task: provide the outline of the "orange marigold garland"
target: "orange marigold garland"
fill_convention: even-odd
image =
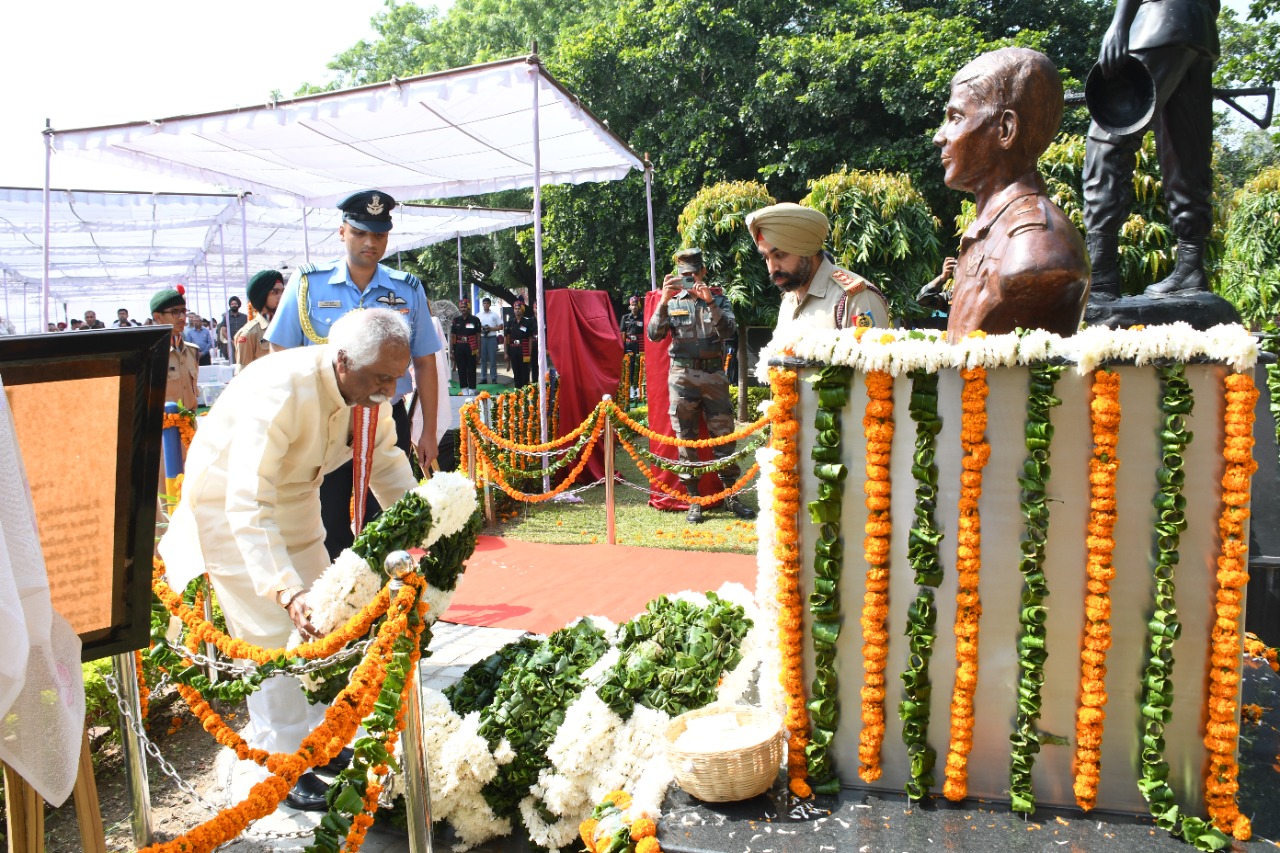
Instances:
[[[796,437],[800,428],[794,416],[798,401],[796,373],[790,370],[771,368],[772,403],[769,411],[772,424],[771,447],[778,452],[772,479],[775,521],[775,557],[778,563],[777,586],[780,668],[779,675],[787,707],[784,721],[788,734],[788,773],[790,790],[799,797],[809,797],[812,792],[806,781],[807,769],[806,748],[809,741],[809,720],[805,702],[803,679],[801,598],[799,590],[800,560],[798,531],[799,499],[799,481]]]
[[[979,510],[983,473],[990,456],[990,446],[985,440],[987,422],[986,401],[989,392],[985,367],[963,369],[961,440],[963,451],[957,541],[957,609],[954,627],[957,665],[950,711],[950,744],[945,769],[944,795],[950,800],[959,801],[967,795],[967,761],[973,745],[974,703],[978,674],[978,640],[981,609],[979,582],[981,563],[981,528]]]
[[[1111,644],[1109,587],[1115,574],[1112,557],[1117,509],[1115,487],[1120,461],[1116,455],[1121,415],[1119,399],[1120,376],[1106,368],[1095,371],[1090,409],[1094,445],[1090,468],[1091,495],[1087,561],[1088,591],[1085,604],[1086,624],[1081,654],[1080,702],[1076,717],[1076,745],[1074,761],[1074,788],[1077,804],[1086,811],[1095,806],[1100,773],[1101,748],[1108,696],[1105,687],[1107,653]]]
[[[861,693],[863,727],[859,737],[860,777],[867,783],[880,779],[880,752],[884,735],[885,666],[887,658],[886,621],[888,606],[890,536],[892,531],[889,502],[892,493],[889,475],[890,454],[894,432],[893,376],[877,371],[865,375],[868,400],[862,426],[866,442],[866,479],[864,485],[868,514],[865,528],[864,549],[868,569],[865,581],[864,604],[860,621],[862,630],[864,683]]]
[[[1239,730],[1237,718],[1242,648],[1240,622],[1244,586],[1248,583],[1246,523],[1250,515],[1250,480],[1257,467],[1253,457],[1253,428],[1258,392],[1250,374],[1232,373],[1225,380],[1226,399],[1222,509],[1218,523],[1222,551],[1217,563],[1216,619],[1211,632],[1209,715],[1204,743],[1209,753],[1209,767],[1204,794],[1208,813],[1215,826],[1241,841],[1251,838],[1250,818],[1240,813],[1236,801],[1239,769],[1236,760]]]
[[[656,823],[645,815],[633,816],[630,812],[632,799],[625,791],[610,791],[593,810],[590,816],[579,824],[579,835],[587,853],[602,853],[607,850],[616,853],[662,853],[656,838]]]

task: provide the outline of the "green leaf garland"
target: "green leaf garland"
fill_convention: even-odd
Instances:
[[[1161,444],[1161,466],[1157,471],[1155,542],[1156,554],[1152,570],[1155,610],[1148,624],[1148,659],[1143,673],[1141,777],[1138,784],[1157,826],[1184,839],[1200,850],[1211,851],[1226,847],[1231,841],[1208,821],[1182,813],[1174,801],[1174,793],[1168,781],[1170,769],[1164,757],[1164,726],[1171,717],[1172,695],[1173,644],[1182,630],[1176,609],[1174,575],[1179,559],[1180,536],[1187,526],[1183,491],[1185,450],[1193,435],[1186,429],[1185,418],[1191,413],[1194,401],[1183,364],[1158,366],[1163,426],[1159,433]]]
[[[1049,592],[1043,568],[1050,514],[1045,490],[1050,476],[1049,455],[1055,429],[1050,419],[1051,409],[1063,402],[1053,393],[1064,366],[1040,364],[1030,367],[1025,439],[1027,454],[1019,481],[1021,488],[1020,502],[1024,526],[1019,567],[1023,580],[1020,615],[1018,700],[1014,731],[1010,736],[1012,755],[1010,778],[1011,809],[1016,812],[1031,813],[1036,809],[1031,772],[1042,741],[1036,729],[1042,706],[1041,689],[1045,679],[1044,669],[1047,658],[1045,621],[1047,613],[1044,602]]]
[[[933,768],[936,762],[936,751],[926,742],[931,706],[931,687],[928,670],[936,634],[936,611],[934,593],[942,578],[939,546],[942,536],[936,524],[938,469],[936,463],[936,438],[943,426],[938,411],[938,376],[932,372],[914,371],[911,375],[912,385],[909,412],[916,427],[912,472],[915,483],[915,519],[909,534],[908,557],[918,589],[916,597],[908,609],[906,634],[910,649],[907,668],[900,674],[905,686],[898,712],[902,725],[902,738],[909,756],[911,776],[904,787],[909,798],[916,800],[923,799],[934,784]]]
[[[841,410],[847,405],[853,370],[845,367],[825,367],[812,379],[819,403],[815,417],[816,442],[811,455],[815,462],[814,474],[818,481],[818,499],[807,506],[814,524],[821,525],[819,541],[815,549],[815,586],[809,597],[815,660],[809,707],[813,732],[806,750],[809,776],[814,792],[826,794],[839,792],[839,784],[829,752],[840,718],[835,660],[841,622],[839,607],[839,583],[842,571],[841,520],[844,486],[849,469],[841,463],[842,439]]]

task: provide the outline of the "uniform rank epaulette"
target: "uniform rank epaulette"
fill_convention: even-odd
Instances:
[[[311,263],[305,263],[298,267],[298,272],[302,275],[308,275],[319,270],[320,268],[317,264]]]
[[[870,285],[868,281],[861,277],[842,269],[836,269],[832,271],[832,277],[848,295],[854,295]]]
[[[407,271],[387,268],[389,275],[393,280],[406,282],[412,285],[415,285],[425,293],[425,287],[417,276]]]

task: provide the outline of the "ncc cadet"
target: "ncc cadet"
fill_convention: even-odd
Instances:
[[[274,315],[285,288],[284,274],[276,270],[264,270],[259,272],[250,280],[246,293],[249,303],[258,314],[241,329],[235,340],[236,373],[255,360],[270,353],[270,345],[264,336]]]
[[[383,191],[367,190],[352,194],[338,205],[344,216],[337,235],[345,248],[345,257],[325,265],[304,265],[291,276],[266,335],[273,350],[326,343],[330,326],[349,311],[377,307],[395,310],[410,324],[412,368],[417,387],[423,428],[416,450],[419,463],[425,471],[438,455],[436,434],[438,379],[434,358],[441,345],[431,320],[428,302],[422,283],[412,274],[392,269],[379,263],[385,254],[393,223],[390,215],[397,202]],[[351,462],[324,477],[320,491],[327,550],[333,559],[354,541],[349,517],[353,484]],[[397,446],[409,454],[411,421],[404,401],[414,388],[408,372],[397,382],[392,412],[397,431]],[[370,497],[370,515],[380,510]]]
[[[678,274],[665,276],[659,304],[650,319],[647,329],[648,340],[660,342],[670,334],[669,415],[677,438],[691,440],[699,438],[699,415],[705,418],[708,434],[714,438],[731,434],[734,428],[733,409],[728,390],[728,381],[723,369],[724,343],[735,337],[737,328],[730,303],[718,289],[714,292],[705,282],[706,270],[700,249],[688,248],[674,254]],[[741,519],[755,518],[755,512],[732,495],[724,500],[725,507]],[[723,483],[730,485],[740,478],[740,467],[733,461],[718,470]],[[680,473],[680,479],[690,496],[698,496],[699,473]],[[679,460],[684,465],[698,464],[697,449],[680,447]],[[702,506],[691,502],[686,520],[694,525],[703,522]],[[735,443],[715,446],[713,453],[717,460],[734,454]]]

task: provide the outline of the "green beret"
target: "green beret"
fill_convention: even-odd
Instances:
[[[285,281],[282,273],[276,270],[263,270],[254,275],[250,280],[246,291],[248,300],[255,310],[261,312],[264,308],[267,297],[276,283]]]
[[[185,299],[183,295],[180,291],[171,288],[157,292],[151,297],[149,305],[152,313],[163,312],[169,309],[177,307],[185,307]]]

